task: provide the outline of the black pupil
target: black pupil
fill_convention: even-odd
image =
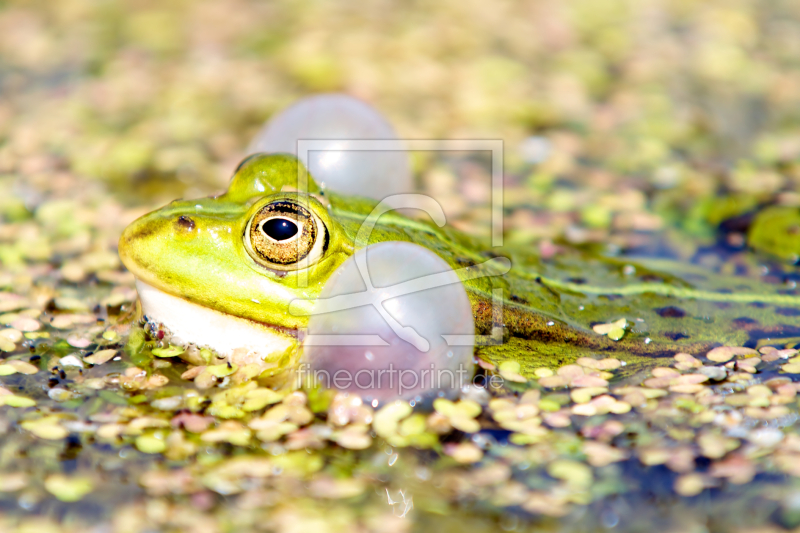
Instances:
[[[274,218],[265,222],[262,227],[265,234],[276,241],[281,241],[289,239],[296,235],[298,231],[298,226],[293,222],[289,220],[280,218]]]

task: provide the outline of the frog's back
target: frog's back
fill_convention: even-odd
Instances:
[[[795,290],[742,277],[724,276],[693,266],[670,261],[632,260],[606,257],[564,247],[550,257],[544,259],[532,247],[514,248],[490,248],[487,241],[472,237],[448,227],[440,228],[430,222],[413,220],[394,214],[383,216],[369,241],[404,240],[415,242],[436,252],[461,274],[472,303],[478,333],[488,336],[500,326],[504,327],[503,343],[479,347],[478,354],[494,363],[511,358],[522,364],[524,373],[531,373],[535,368],[563,364],[585,355],[608,354],[633,362],[652,364],[654,356],[671,356],[678,352],[701,353],[716,345],[757,346],[762,339],[787,339],[800,336],[800,297]],[[592,326],[622,319],[626,319],[625,334],[618,340],[596,333]],[[362,220],[375,204],[368,201],[357,206],[347,226],[354,237]],[[503,275],[492,261],[493,257],[509,257],[512,265],[511,271]]]

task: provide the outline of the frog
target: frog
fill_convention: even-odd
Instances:
[[[194,200],[177,200],[132,222],[122,233],[118,247],[123,264],[134,274],[144,320],[174,345],[206,347],[222,358],[242,363],[285,367],[296,364],[298,348],[316,300],[331,275],[359,249],[384,241],[408,241],[433,251],[458,273],[471,304],[478,342],[475,347],[476,359],[494,367],[514,361],[523,377],[533,377],[538,369],[559,367],[583,357],[616,357],[631,369],[657,365],[660,359],[680,353],[699,354],[719,345],[755,347],[800,336],[800,294],[795,288],[739,276],[727,276],[698,266],[665,259],[620,257],[564,245],[555,253],[542,254],[536,246],[491,246],[487,240],[406,212],[389,211],[379,217],[366,239],[358,232],[378,204],[377,200],[325,191],[293,155],[257,153],[245,158],[237,167],[225,193]],[[508,258],[511,267],[502,272],[494,258]],[[616,322],[614,335],[605,325]]]
[[[746,241],[749,247],[787,262],[796,264],[800,263],[800,209],[796,206],[786,206],[774,205],[761,210],[753,217],[753,221],[748,229]]]

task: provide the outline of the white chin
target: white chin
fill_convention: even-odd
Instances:
[[[259,323],[225,314],[215,310],[201,306],[161,291],[137,279],[136,285],[144,313],[150,321],[163,325],[171,335],[170,340],[172,344],[184,346],[193,344],[201,348],[208,348],[217,352],[220,356],[237,359],[236,363],[243,363],[264,361],[269,362],[297,342],[294,337]]]

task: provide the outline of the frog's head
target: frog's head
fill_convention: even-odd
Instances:
[[[287,330],[306,327],[307,317],[288,313],[289,302],[299,298],[310,308],[328,278],[353,252],[352,240],[328,211],[317,185],[300,162],[292,156],[280,154],[257,154],[247,158],[239,165],[225,194],[191,201],[178,200],[133,222],[120,237],[119,250],[123,263],[135,275],[144,311],[149,318],[165,325],[180,342],[194,342],[225,352],[240,345],[247,348],[266,341],[266,337],[251,338],[253,326],[266,332],[267,336],[284,335]],[[275,343],[270,350],[282,348]]]

